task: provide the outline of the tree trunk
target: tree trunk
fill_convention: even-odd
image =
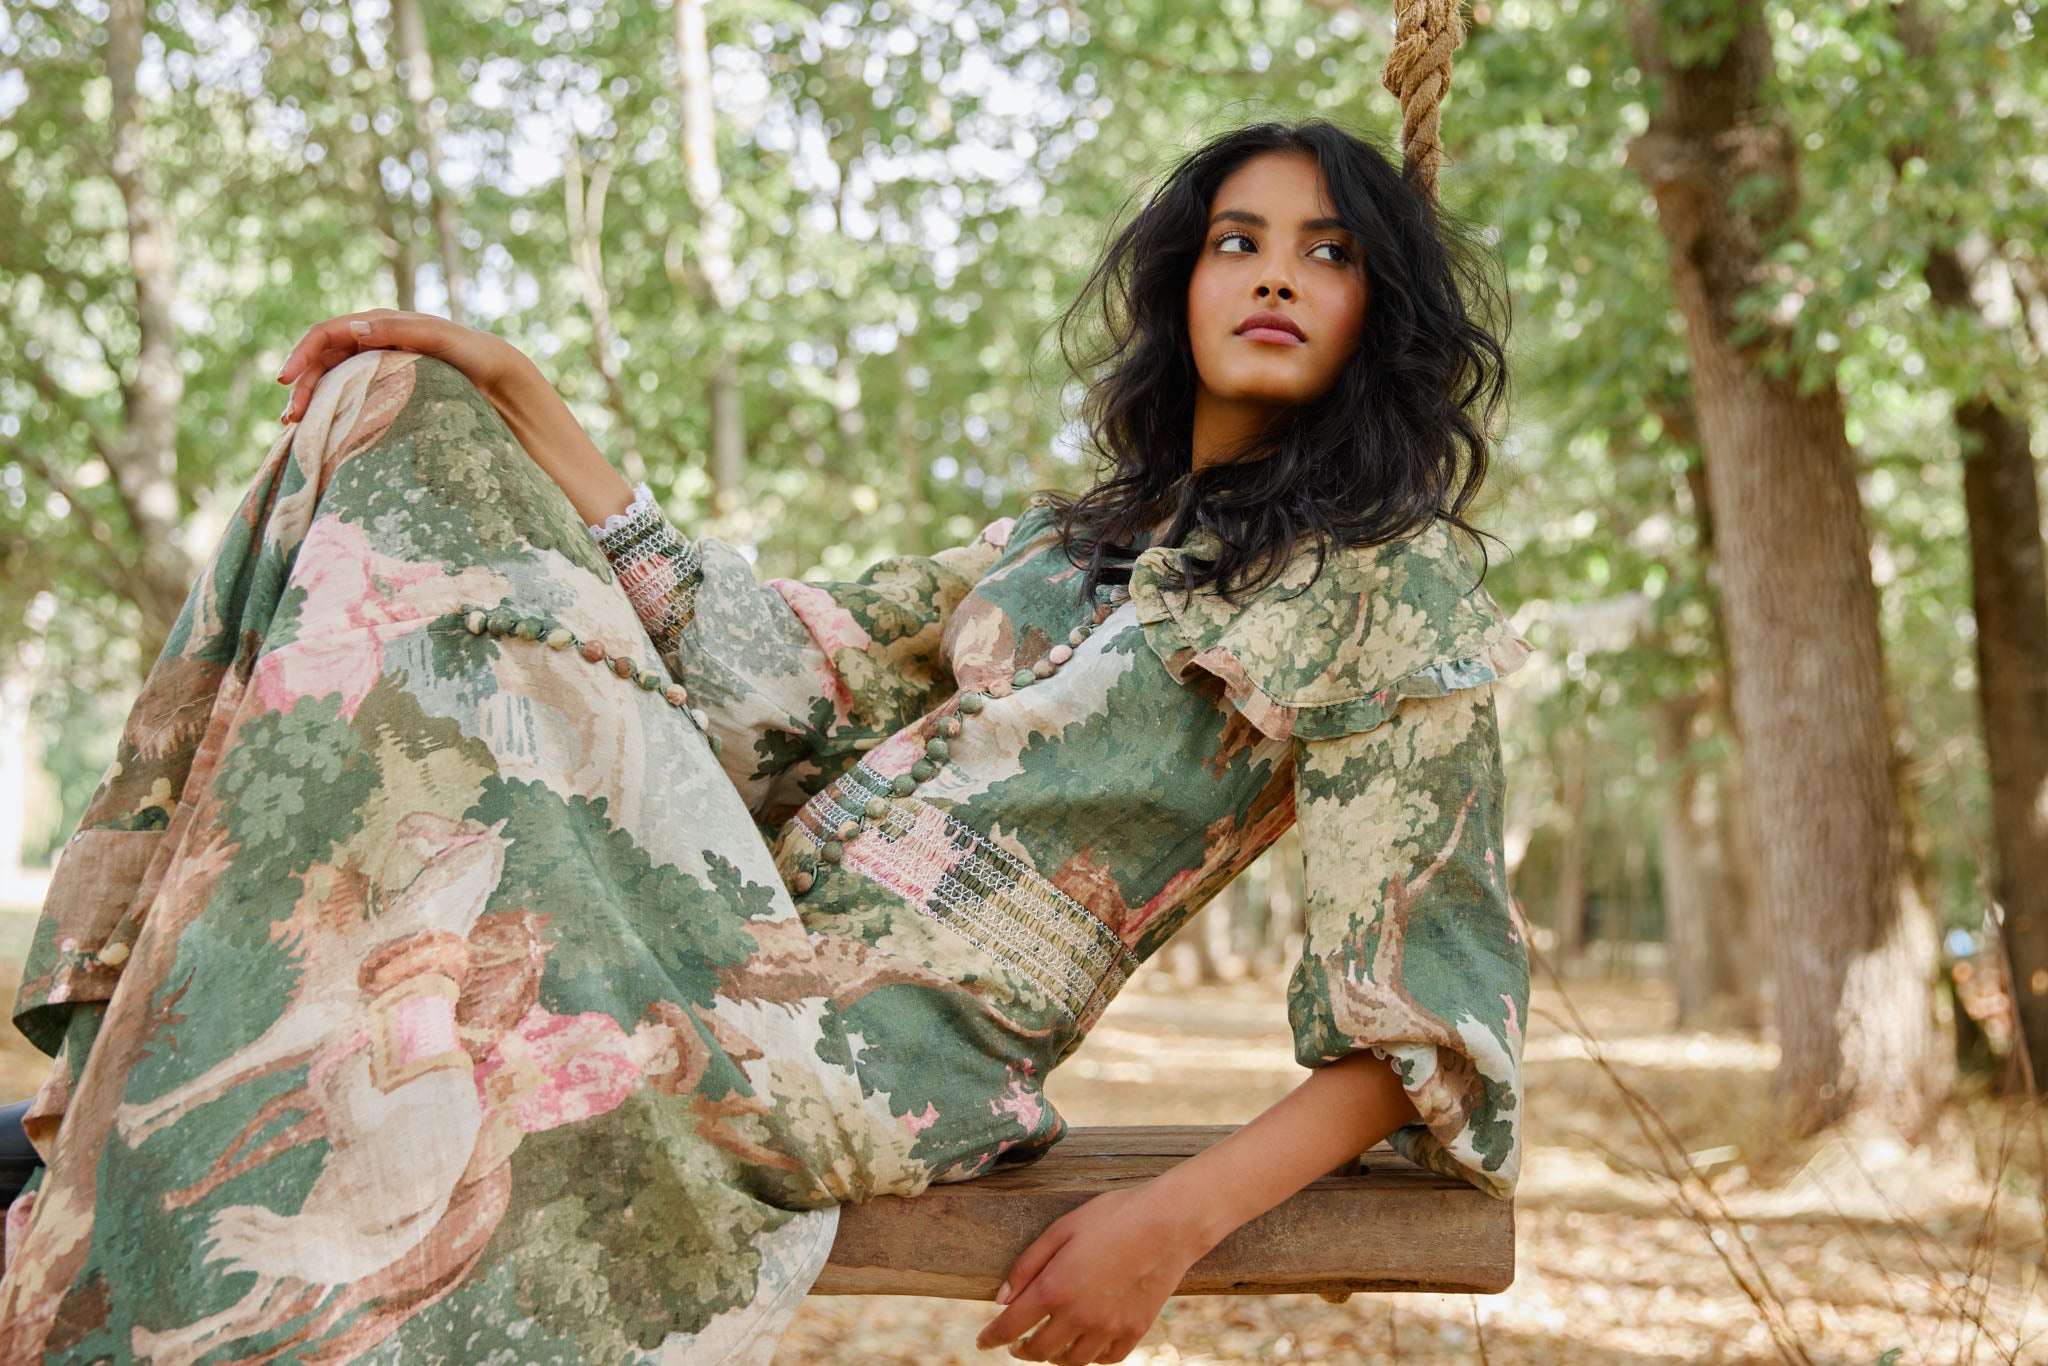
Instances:
[[[382,179],[383,146],[370,111],[363,111],[370,123],[358,142],[354,162],[345,173],[351,186],[357,187],[374,205],[382,249],[392,276],[398,311],[417,311],[417,266],[414,241],[409,229],[402,233],[391,199]],[[364,39],[352,5],[346,12],[353,44],[361,67],[374,75],[373,90],[382,85],[383,65],[374,59]],[[352,88],[343,82],[340,95],[353,103]]]
[[[445,118],[436,104],[435,77],[420,0],[392,0],[394,43],[403,76],[406,96],[414,109],[427,168],[428,185],[441,257],[450,320],[467,324],[467,280],[454,205],[443,178],[441,148],[445,133]]]
[[[1588,850],[1585,828],[1587,781],[1583,735],[1575,730],[1562,739],[1554,791],[1559,813],[1558,871],[1553,922],[1555,933],[1554,964],[1561,977],[1574,968],[1585,947],[1588,874]]]
[[[1698,819],[1701,776],[1697,765],[1687,757],[1693,723],[1701,704],[1697,694],[1653,703],[1650,715],[1658,760],[1668,773],[1659,830],[1662,901],[1665,909],[1665,936],[1676,1007],[1675,1030],[1702,1028],[1710,1016],[1714,987],[1712,938],[1724,908],[1715,905]]]
[[[108,11],[106,65],[111,95],[112,175],[126,208],[128,247],[134,281],[138,343],[133,375],[122,384],[126,426],[105,448],[115,487],[140,546],[137,602],[143,617],[142,657],[153,660],[181,609],[196,567],[180,546],[181,501],[177,480],[177,414],[184,390],[175,317],[176,271],[174,234],[148,179],[145,128],[136,80],[147,23],[144,0],[113,0]]]
[[[611,313],[602,259],[602,240],[604,207],[612,163],[608,159],[598,163],[586,186],[577,135],[571,132],[565,160],[565,211],[572,263],[592,326],[591,351],[604,385],[607,405],[613,416],[620,463],[627,481],[637,484],[646,479],[646,469],[627,402],[616,345],[619,336]]]
[[[1987,754],[1995,857],[1994,896],[2000,908],[2000,932],[2012,972],[2018,1031],[2034,1091],[2048,1097],[2048,804],[2048,613],[2038,480],[2027,419],[1981,392],[1956,394],[1955,415],[1964,461],[1964,493],[1970,547],[1981,719]],[[1922,269],[1937,307],[1983,315],[1970,287],[1972,272],[1953,247],[1932,246]],[[1938,35],[1915,5],[1901,4],[1895,10],[1901,42],[1910,55],[1925,60],[1934,57]],[[1901,146],[1891,151],[1895,167],[1922,148]]]
[[[1882,1116],[1910,1137],[1922,1134],[1952,1087],[1953,1058],[1936,1010],[1937,949],[1935,920],[1909,884],[1900,814],[1892,784],[1880,638],[1865,526],[1838,392],[1831,377],[1808,394],[1764,363],[1769,337],[1732,344],[1735,301],[1762,280],[1766,247],[1796,218],[1794,140],[1761,102],[1772,58],[1758,0],[1734,0],[1710,20],[1728,38],[1718,48],[1668,0],[1637,7],[1630,22],[1639,59],[1664,92],[1647,130],[1630,146],[1630,162],[1653,194],[1687,331],[1714,517],[1733,675],[1733,712],[1749,763],[1746,781],[1758,901],[1771,956],[1781,1061],[1772,1088],[1780,1116],[1793,1134],[1809,1134],[1856,1110]],[[1675,39],[1691,56],[1668,56]]]
[[[697,268],[721,341],[708,373],[711,432],[710,468],[715,514],[724,518],[738,510],[745,451],[740,384],[740,355],[728,336],[727,322],[738,301],[739,283],[733,258],[736,212],[724,195],[716,151],[715,118],[704,0],[675,0],[673,14],[682,120],[682,148],[688,192],[698,216]]]

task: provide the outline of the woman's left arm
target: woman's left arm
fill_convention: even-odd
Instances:
[[[1020,1257],[999,1300],[1009,1305],[976,1339],[983,1350],[1015,1341],[1044,1318],[1044,1326],[1010,1350],[1018,1359],[1067,1363],[1118,1362],[1144,1336],[1187,1270],[1232,1231],[1418,1117],[1390,1063],[1365,1051],[1317,1069],[1288,1095],[1221,1141],[1141,1186],[1097,1197],[1054,1222]]]
[[[1233,1229],[1384,1138],[1409,1159],[1504,1199],[1511,1196],[1519,1170],[1521,1019],[1528,1005],[1528,959],[1508,898],[1502,847],[1504,779],[1489,665],[1427,669],[1373,694],[1374,706],[1315,723],[1313,739],[1296,739],[1294,802],[1306,857],[1306,940],[1286,995],[1297,1060],[1313,1074],[1289,1095],[1224,1141],[1139,1188],[1099,1197],[1055,1222],[1012,1266],[1014,1300],[981,1337],[985,1346],[1011,1341],[1050,1313],[1052,1319],[1012,1354],[1070,1364],[1117,1360],[1139,1339],[1189,1266]]]

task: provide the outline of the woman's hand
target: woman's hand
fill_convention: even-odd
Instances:
[[[278,375],[279,382],[293,385],[280,422],[290,422],[302,416],[322,375],[360,350],[395,349],[435,356],[455,366],[487,395],[495,395],[503,383],[531,362],[511,344],[491,334],[465,327],[434,315],[385,309],[377,309],[331,318],[312,327],[289,352]]]
[[[978,1334],[977,1346],[986,1350],[1014,1341],[1044,1318],[1045,1324],[1009,1350],[1014,1358],[1074,1365],[1121,1362],[1146,1333],[1187,1270],[1210,1246],[1187,1205],[1165,1198],[1165,1190],[1156,1181],[1140,1187],[1103,1193],[1055,1221],[1014,1263],[1006,1287],[1008,1308]]]

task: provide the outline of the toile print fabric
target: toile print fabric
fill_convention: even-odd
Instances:
[[[1520,1169],[1520,1066],[1529,981],[1527,951],[1510,909],[1502,850],[1504,774],[1491,684],[1525,662],[1529,649],[1441,525],[1397,545],[1303,557],[1267,589],[1238,604],[1168,589],[1175,556],[1206,553],[1205,533],[1139,553],[1127,583],[1082,602],[1048,502],[1037,500],[964,548],[882,561],[852,583],[757,582],[745,557],[710,537],[676,553],[702,566],[691,618],[664,659],[704,705],[725,771],[761,825],[806,926],[970,982],[978,999],[900,992],[853,1009],[864,1037],[905,1041],[869,1054],[862,1075],[901,1093],[914,1075],[948,1074],[950,1090],[992,1095],[1027,1131],[1006,1134],[975,1107],[933,1110],[925,1136],[955,1178],[1001,1158],[1042,1154],[1066,1129],[1041,1092],[1046,1074],[1075,1049],[1128,976],[1297,819],[1308,851],[1307,940],[1286,994],[1298,1061],[1312,1067],[1367,1048],[1392,1061],[1422,1119],[1389,1140],[1405,1157],[1509,1199]]]
[[[28,1121],[49,1169],[7,1213],[0,1359],[63,1362],[763,1362],[829,1253],[839,1204],[965,1179],[1045,1151],[1066,1128],[1041,1089],[1135,968],[1296,819],[1311,851],[1308,940],[1287,992],[1299,1059],[1311,1066],[1369,1047],[1394,1061],[1423,1121],[1395,1135],[1403,1153],[1505,1198],[1519,1173],[1521,1028],[1528,976],[1500,861],[1502,778],[1491,687],[1528,649],[1445,536],[1337,555],[1236,606],[1164,587],[1176,548],[1145,549],[1125,587],[1083,604],[1042,503],[952,551],[884,561],[850,584],[761,581],[735,548],[642,526],[629,555],[587,529],[473,385],[440,360],[374,351],[337,366],[265,460],[136,703],[114,761],[59,866],[18,995],[15,1022],[56,1060]]]

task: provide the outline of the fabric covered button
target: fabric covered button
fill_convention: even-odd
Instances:
[[[886,818],[889,813],[890,805],[886,799],[879,797],[869,798],[865,806],[865,814],[870,820],[880,821]]]
[[[976,714],[982,711],[985,705],[986,698],[981,692],[968,692],[961,696],[958,703],[958,711],[970,715]]]
[[[940,729],[942,734],[947,737],[958,737],[962,731],[962,724],[957,716],[948,716],[941,722]]]
[[[896,776],[891,783],[892,790],[899,796],[908,797],[915,791],[917,780],[907,773]]]
[[[860,828],[858,821],[849,819],[841,823],[837,828],[837,835],[843,841],[852,839],[859,834]]]
[[[472,609],[465,615],[465,625],[471,634],[478,635],[483,634],[486,628],[486,613],[479,609]]]
[[[791,891],[798,895],[806,894],[813,887],[815,880],[813,873],[808,870],[800,870],[791,877],[789,884]]]
[[[844,856],[844,846],[842,842],[836,839],[828,839],[819,847],[819,857],[828,864],[838,864]]]
[[[1010,681],[1013,687],[1020,688],[1029,686],[1036,681],[1036,676],[1030,669],[1019,669],[1012,677]]]
[[[938,766],[928,759],[919,759],[913,763],[909,775],[915,782],[923,782],[928,780],[936,774]]]
[[[1055,666],[1062,666],[1073,657],[1073,649],[1067,645],[1056,645],[1048,654],[1049,661]]]
[[[679,684],[670,684],[663,691],[664,699],[672,706],[681,708],[686,706],[688,699],[687,691]]]
[[[602,662],[606,656],[606,648],[602,643],[594,640],[587,640],[581,643],[579,651],[583,659],[592,663]]]
[[[1041,680],[1051,677],[1056,670],[1056,665],[1047,658],[1034,663],[1031,667],[1031,672],[1036,678]]]
[[[934,737],[927,741],[925,747],[925,754],[927,758],[937,762],[944,762],[949,756],[950,748],[946,739]]]
[[[549,648],[557,650],[563,649],[574,642],[574,636],[566,627],[556,626],[543,637],[545,643]]]
[[[522,617],[514,623],[512,634],[518,638],[528,640],[538,640],[543,633],[543,623],[535,617]]]

